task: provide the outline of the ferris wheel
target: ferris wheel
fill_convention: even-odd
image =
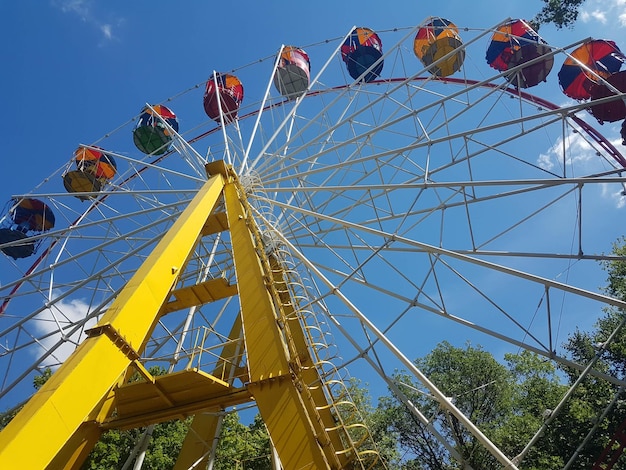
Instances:
[[[254,331],[241,300],[267,287],[271,304],[282,312],[275,333],[292,359],[306,348],[329,408],[348,402],[345,384],[348,374],[369,383],[373,393],[402,392],[392,373],[408,369],[427,392],[474,434],[503,465],[515,468],[515,456],[504,456],[412,362],[443,340],[469,341],[499,351],[529,350],[559,364],[586,371],[587,364],[575,364],[559,349],[568,332],[609,306],[626,307],[623,301],[598,293],[600,261],[617,259],[608,252],[619,234],[617,202],[605,195],[624,191],[626,158],[598,129],[626,117],[620,68],[624,58],[612,42],[549,45],[524,22],[510,20],[486,29],[458,28],[447,20],[432,17],[419,26],[383,31],[354,26],[341,37],[309,45],[286,46],[253,64],[227,71],[215,70],[168,101],[138,103],[139,114],[95,142],[81,142],[52,175],[28,193],[12,195],[1,218],[0,408],[17,406],[32,393],[33,376],[61,367],[84,340],[106,335],[149,383],[149,367],[157,365],[171,374],[203,370],[240,393],[228,395],[227,407],[255,401],[265,407],[262,391],[251,391],[249,363],[275,340],[268,330]],[[136,345],[108,319],[144,267],[169,257],[169,248],[187,239],[180,263],[167,265],[166,272],[145,274],[154,290],[167,289],[145,338]],[[558,82],[572,100],[562,107],[541,97],[543,88]],[[253,246],[237,255],[236,220],[242,220]],[[206,214],[195,235],[179,221],[193,222],[189,207],[202,211]],[[162,401],[177,404],[172,384],[163,379],[158,395]],[[128,392],[116,411],[137,407],[143,392]],[[104,421],[109,427],[151,424],[146,414],[122,422]],[[592,369],[591,374],[620,388],[626,383]],[[89,365],[95,376],[110,358],[105,355]],[[166,277],[174,276],[170,288],[158,285]],[[293,455],[283,450],[280,460],[284,463]],[[363,457],[362,467],[379,465]],[[202,410],[189,406],[182,416]],[[360,447],[351,435],[349,449]],[[235,187],[230,196],[218,188]]]

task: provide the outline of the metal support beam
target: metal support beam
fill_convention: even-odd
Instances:
[[[262,265],[263,247],[258,245],[251,232],[254,228],[250,213],[246,213],[243,202],[245,198],[236,184],[230,182],[224,187],[224,192],[239,292],[250,379],[249,389],[256,400],[260,412],[285,469],[316,468],[340,468],[337,459],[329,462],[320,442],[302,397],[294,381],[295,375],[290,366],[291,359],[280,319],[277,313],[269,288],[273,281],[270,274]]]
[[[272,276],[274,287],[278,294],[284,323],[293,353],[295,364],[294,370],[299,381],[303,383],[303,391],[306,395],[304,402],[307,407],[309,416],[313,417],[312,421],[315,428],[318,439],[323,445],[324,450],[330,460],[336,458],[340,459],[340,468],[347,468],[349,461],[357,459],[356,450],[351,447],[350,437],[346,435],[345,428],[339,424],[338,417],[333,415],[333,409],[329,402],[333,398],[327,395],[309,348],[303,325],[297,312],[285,278],[286,274],[280,262],[274,254],[269,254],[268,259],[272,272]]]
[[[78,469],[105,429],[144,426],[165,420],[197,414],[190,434],[175,469],[206,462],[219,429],[219,412],[227,407],[255,400],[282,465],[287,470],[305,468],[334,469],[347,468],[358,455],[332,409],[332,400],[323,387],[308,345],[306,333],[297,314],[280,262],[266,253],[243,189],[233,171],[221,162],[213,162],[206,167],[210,178],[117,297],[97,325],[88,331],[86,339],[0,434],[0,468],[57,469]],[[195,369],[154,377],[138,361],[160,317],[170,311],[193,307],[239,293],[241,313],[234,322],[213,375]],[[200,236],[229,230],[237,285],[230,285],[223,280],[212,280],[174,290]],[[145,381],[129,383],[128,379],[138,369]],[[226,211],[217,213],[216,209],[223,201]],[[241,381],[239,388],[232,387],[236,379]],[[37,443],[37,452],[32,451],[33,443]],[[248,367],[242,367],[243,357]]]
[[[99,323],[100,332],[94,331],[50,378],[0,434],[0,468],[6,469],[17,468],[44,469],[54,461],[54,468],[77,468],[101,435],[99,424],[105,419],[112,407],[112,391],[119,383],[134,359],[134,351],[141,352],[158,320],[158,314],[174,286],[207,221],[208,216],[220,196],[225,181],[219,173],[206,183],[114,301]],[[37,443],[37,450],[33,451],[33,443]]]
[[[187,433],[173,470],[186,470],[192,467],[204,469],[207,465],[218,434],[221,416],[215,413],[198,413],[194,417],[190,428]],[[223,377],[229,384],[237,372],[238,367],[242,359],[244,350],[243,345],[241,316],[237,315],[229,334],[229,340],[222,350],[220,360],[213,371],[213,375]]]

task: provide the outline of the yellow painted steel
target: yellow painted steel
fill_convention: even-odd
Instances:
[[[230,285],[226,279],[220,278],[216,278],[194,285],[189,286],[172,291],[172,296],[176,299],[167,303],[164,307],[161,313],[166,314],[171,312],[202,305],[221,299],[233,296],[237,294],[237,289],[236,285]]]
[[[85,454],[76,449],[90,448],[99,434],[97,420],[111,390],[116,385],[147,340],[158,318],[158,312],[167,299],[201,232],[211,208],[215,206],[224,184],[223,176],[217,174],[209,179],[179,218],[121,292],[103,317],[96,332],[85,340],[62,366],[33,397],[0,434],[0,469],[20,468],[45,469],[58,454],[68,457]],[[54,468],[73,468],[73,461],[66,464]]]
[[[307,386],[302,390],[305,397],[304,402],[310,416],[315,417],[312,421],[323,449],[328,459],[339,459],[339,468],[346,468],[349,461],[356,459],[356,451],[352,448],[350,440],[343,427],[337,425],[337,417],[333,416],[329,402],[332,398],[326,394],[317,370],[314,359],[311,355],[304,329],[295,307],[285,279],[286,273],[275,255],[269,254],[268,259],[272,272],[273,285],[278,294],[285,325],[288,332],[287,336],[292,343],[292,350],[298,365],[296,371],[300,381]]]
[[[209,180],[111,305],[97,326],[89,330],[87,339],[0,434],[0,469],[78,469],[104,429],[143,426],[174,418],[196,415],[176,465],[175,470],[186,468],[200,461],[206,465],[210,445],[219,428],[216,414],[227,407],[255,400],[285,470],[306,468],[325,469],[351,468],[358,456],[343,426],[339,425],[329,394],[323,387],[308,345],[306,330],[298,317],[279,260],[266,253],[242,188],[235,174],[221,162],[207,164]],[[241,312],[235,320],[212,375],[195,369],[154,377],[137,361],[160,316],[179,309],[193,307],[239,293]],[[237,285],[230,285],[223,280],[213,280],[173,290],[200,236],[229,230]],[[145,382],[127,383],[135,369],[144,375]],[[245,385],[238,388],[233,387],[235,377]],[[239,366],[245,356],[247,363],[245,371]],[[214,211],[223,202],[226,212]]]
[[[219,414],[214,413],[199,413],[194,416],[192,423],[183,443],[173,470],[186,470],[193,467],[202,469],[207,466],[213,444],[219,430]],[[243,345],[241,316],[237,315],[228,337],[229,340],[224,347],[220,356],[220,360],[213,371],[213,375],[222,377],[229,382],[231,378],[237,374],[237,366],[240,362],[244,351]],[[248,381],[247,375],[243,380]],[[218,411],[223,411],[223,408]]]
[[[218,212],[210,215],[204,227],[203,226],[202,234],[206,236],[214,233],[218,233],[227,230],[228,225],[226,213],[222,212]]]
[[[116,416],[104,423],[105,427],[124,428],[142,427],[147,425],[178,418],[184,418],[196,412],[213,408],[235,405],[251,401],[250,393],[244,388],[231,387],[225,382],[210,374],[193,369],[174,372],[156,377],[154,382],[139,381],[126,384],[116,390]]]
[[[233,183],[225,185],[224,192],[230,229],[233,254],[238,285],[247,351],[264,359],[257,361],[248,360],[250,378],[252,382],[284,376],[290,374],[287,349],[279,327],[278,321],[268,289],[270,281],[261,266],[255,243],[249,230],[247,216],[244,212],[237,188]]]
[[[195,415],[190,429],[186,436],[182,447],[173,470],[186,470],[193,468],[205,469],[210,456],[211,446],[218,433],[219,417],[218,413],[201,413]]]
[[[276,310],[270,290],[273,283],[269,266],[262,266],[263,248],[258,239],[253,238],[254,223],[244,207],[245,197],[235,184],[227,183],[224,189],[224,193],[239,291],[250,380],[248,387],[255,398],[258,408],[285,469],[316,468],[341,468],[336,457],[329,461],[318,438],[312,419],[298,389],[306,388],[306,384],[298,382],[297,371],[291,371],[289,350],[282,329],[284,325]]]

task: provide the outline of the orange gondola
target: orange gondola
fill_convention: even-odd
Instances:
[[[75,170],[67,171],[63,176],[63,182],[67,191],[71,193],[96,193],[102,190],[103,186],[116,175],[117,166],[113,157],[105,153],[101,148],[93,146],[89,147],[80,146],[74,153]],[[75,196],[81,200],[89,199],[92,195],[79,194]]]

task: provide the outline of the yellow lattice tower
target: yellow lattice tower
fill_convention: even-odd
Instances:
[[[342,423],[332,398],[324,388],[307,340],[307,335],[289,293],[279,261],[264,249],[260,234],[252,218],[244,191],[233,171],[222,162],[207,164],[209,179],[108,309],[96,326],[88,331],[87,338],[0,434],[0,468],[57,469],[78,469],[104,430],[133,428],[193,415],[194,419],[175,468],[185,469],[205,462],[218,428],[218,412],[224,408],[255,400],[283,469],[318,468],[363,468],[376,464],[369,451],[361,451]],[[192,368],[156,377],[152,376],[139,360],[161,316],[176,310],[192,307],[239,294],[241,313],[232,324],[229,342],[225,343],[212,373]],[[177,288],[179,278],[201,236],[226,230],[230,232],[237,284],[233,286],[221,278]],[[227,379],[236,373],[246,385],[236,387]],[[234,370],[245,355],[247,366],[244,371]],[[138,371],[144,381],[129,382],[129,377]],[[245,338],[243,350],[237,346],[240,337]]]

